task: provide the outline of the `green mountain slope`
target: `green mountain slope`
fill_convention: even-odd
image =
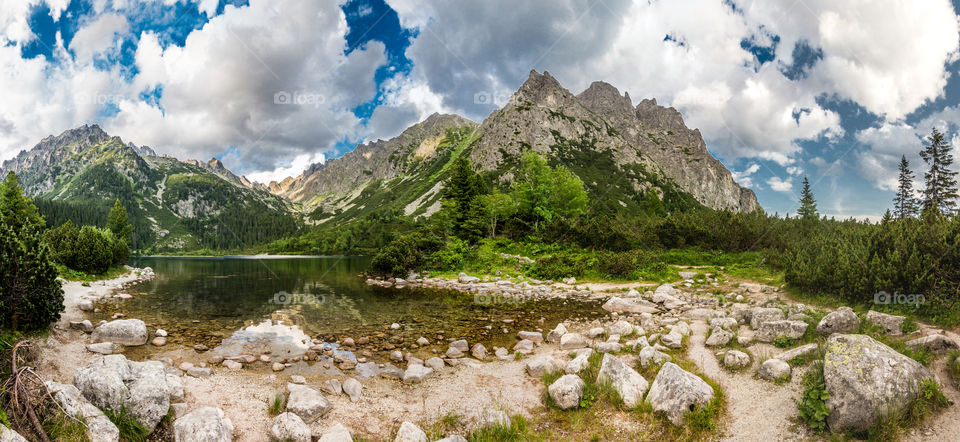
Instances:
[[[26,192],[34,198],[52,226],[71,219],[79,223],[101,223],[114,200],[119,199],[129,212],[135,228],[134,247],[144,251],[170,252],[206,248],[221,249],[244,248],[294,233],[299,229],[299,221],[292,214],[290,202],[264,191],[248,187],[215,160],[207,164],[151,155],[152,150],[125,144],[119,137],[111,137],[94,124],[67,131],[56,137],[48,137],[35,146],[3,164],[3,174],[10,169],[17,173]]]

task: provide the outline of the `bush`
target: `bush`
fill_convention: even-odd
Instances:
[[[59,227],[45,232],[43,236],[43,242],[51,251],[51,256],[55,262],[71,269],[93,274],[101,274],[105,272],[112,266],[126,263],[130,255],[130,249],[127,241],[114,235],[110,230],[101,229],[91,226],[84,226],[78,229],[69,221]]]
[[[48,257],[47,248],[40,243],[39,234],[28,228],[23,228],[19,239],[9,227],[0,225],[0,311],[0,328],[19,330],[34,330],[46,328],[50,323],[59,319],[60,313],[64,308],[61,284],[57,278],[57,270]]]
[[[401,277],[405,277],[409,271],[422,267],[427,261],[428,257],[442,248],[445,243],[428,229],[421,230],[402,236],[394,240],[381,249],[374,257],[371,263],[371,268],[374,272]]]

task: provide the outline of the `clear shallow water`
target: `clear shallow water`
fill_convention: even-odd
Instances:
[[[126,300],[110,299],[99,306],[104,310],[91,319],[109,319],[116,312],[144,320],[150,329],[163,328],[170,333],[165,350],[202,344],[226,354],[255,353],[270,350],[276,355],[302,353],[311,337],[334,343],[346,338],[370,337],[370,343],[359,348],[378,354],[394,349],[411,350],[420,336],[428,337],[438,349],[449,338],[465,339],[491,346],[512,346],[519,330],[550,329],[559,321],[581,317],[592,317],[602,310],[597,302],[547,300],[515,304],[483,305],[475,301],[475,295],[443,290],[387,288],[367,285],[360,274],[369,267],[370,257],[244,258],[138,258],[132,265],[153,268],[157,275],[154,280],[141,283],[125,291],[134,297]],[[401,323],[401,330],[390,330],[391,323]],[[140,351],[154,351],[149,346]]]

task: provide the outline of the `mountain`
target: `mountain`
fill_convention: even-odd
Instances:
[[[699,130],[687,128],[678,110],[657,105],[655,100],[644,100],[634,107],[630,98],[607,83],[595,82],[579,95],[573,95],[548,74],[534,71],[506,105],[478,125],[459,116],[434,114],[391,140],[366,143],[342,157],[314,165],[297,177],[269,184],[269,191],[316,209],[311,218],[345,220],[376,210],[414,215],[431,214],[439,208],[439,191],[448,166],[461,155],[467,156],[477,168],[501,186],[508,186],[524,151],[533,150],[542,154],[553,164],[563,164],[582,178],[595,204],[613,211],[642,212],[651,191],[669,208],[681,209],[699,206],[736,211],[753,211],[760,207],[753,192],[738,185],[723,164],[709,153]]]
[[[148,147],[140,147],[109,135],[96,125],[86,125],[42,140],[34,147],[3,163],[1,172],[16,171],[26,194],[34,198],[50,224],[55,225],[70,219],[78,223],[103,223],[114,200],[119,199],[129,212],[135,228],[134,247],[147,250],[164,251],[189,250],[201,248],[233,248],[250,246],[295,232],[298,225],[289,202],[266,191],[249,187],[214,158],[207,163],[183,161],[167,156],[158,156]]]

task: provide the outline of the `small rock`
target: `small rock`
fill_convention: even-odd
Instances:
[[[287,403],[287,410],[296,414],[300,417],[309,425],[330,411],[333,407],[328,400],[323,396],[321,392],[309,386],[288,383],[287,388],[289,393],[289,397]]]
[[[751,362],[750,357],[747,353],[736,350],[728,350],[724,356],[723,362],[726,367],[733,369],[743,368],[749,366]]]
[[[353,440],[352,436],[348,428],[338,422],[325,431],[318,441],[319,442],[352,442]]]
[[[829,335],[835,333],[848,333],[855,332],[861,327],[861,320],[850,307],[840,307],[839,309],[824,316],[818,324],[816,328],[818,333],[825,335]]]
[[[224,361],[223,362],[223,366],[231,370],[236,371],[243,369],[243,365],[239,362],[231,360],[226,360]]]
[[[478,343],[471,348],[471,353],[473,357],[479,360],[485,359],[487,355],[487,350],[482,344]]]
[[[277,362],[276,362],[272,364],[272,371],[277,372],[283,371],[285,369],[285,365],[281,363]]]
[[[668,362],[661,368],[656,377],[645,400],[650,404],[655,412],[665,414],[670,422],[677,426],[685,425],[684,416],[700,407],[706,406],[714,396],[713,388],[699,377],[684,370],[675,364]]]
[[[939,354],[947,353],[953,351],[960,350],[957,343],[953,340],[941,334],[935,334],[905,342],[906,345],[912,348],[922,348],[932,353]]]
[[[274,418],[271,430],[271,435],[274,440],[289,442],[310,442],[312,438],[310,427],[296,414],[289,412],[285,412]]]
[[[705,346],[723,346],[727,345],[733,337],[733,333],[722,328],[718,327],[713,329],[710,337],[706,339]]]
[[[328,379],[321,387],[322,389],[330,394],[339,395],[343,394],[342,384],[339,380],[335,379]]]
[[[610,354],[604,354],[600,369],[597,378],[597,383],[602,384],[609,383],[619,394],[624,403],[628,408],[632,408],[640,403],[649,385],[647,381],[637,372],[624,363],[621,359]]]
[[[562,368],[561,364],[549,355],[537,355],[526,362],[526,370],[529,375],[535,378],[540,378],[545,374],[554,372],[559,370]]]
[[[520,331],[518,334],[519,339],[532,341],[534,343],[543,343],[543,337],[541,332],[536,332]]]
[[[766,361],[761,365],[758,371],[758,374],[760,378],[772,381],[778,381],[789,380],[791,373],[791,368],[788,363],[782,360],[773,358]]]
[[[546,338],[547,342],[555,343],[560,342],[562,336],[566,334],[567,330],[563,323],[559,323],[554,329],[549,332]]]
[[[362,392],[362,384],[354,378],[347,378],[343,383],[342,387],[344,392],[349,396],[352,402],[356,402],[360,400]]]
[[[428,442],[429,440],[425,432],[413,423],[407,422],[406,421],[401,424],[394,442]]]
[[[101,342],[103,343],[88,344],[86,347],[88,351],[99,354],[104,355],[111,355],[119,352],[120,350],[119,346],[111,342]]]
[[[561,336],[560,345],[561,349],[566,350],[576,349],[581,348],[588,347],[588,342],[584,336],[577,333],[567,333]]]
[[[162,346],[166,345],[167,341],[167,339],[166,338],[161,336],[156,336],[151,342],[152,345],[157,346]]]
[[[162,329],[157,329],[155,333],[156,336],[162,337],[166,337],[168,336],[168,332],[166,330]]]
[[[290,378],[290,382],[296,384],[301,385],[306,384],[306,380],[304,376],[296,375],[291,375]]]
[[[525,339],[520,341],[513,347],[513,351],[518,352],[524,354],[529,354],[533,352],[534,346],[534,342],[529,340]]]
[[[416,341],[418,345],[422,346],[429,345],[430,341],[424,337],[421,337]]]
[[[403,380],[404,383],[420,383],[428,376],[433,373],[433,369],[419,364],[411,364],[404,373]]]
[[[563,410],[577,408],[583,397],[585,384],[579,376],[572,374],[567,374],[561,377],[548,387],[548,393],[559,409]]]
[[[178,441],[227,442],[232,441],[233,426],[230,419],[226,418],[222,410],[218,408],[208,407],[203,407],[176,419],[173,424],[174,440]]]

